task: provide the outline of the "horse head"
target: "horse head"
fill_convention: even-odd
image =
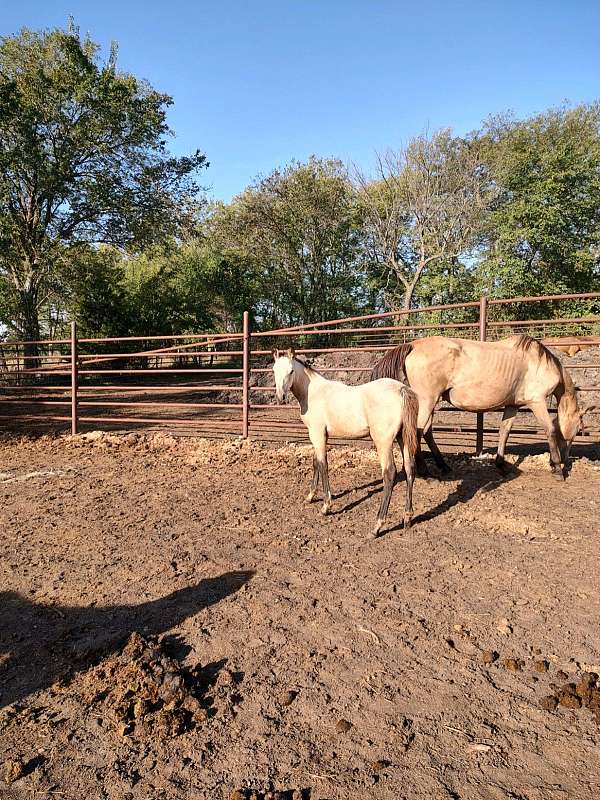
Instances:
[[[273,371],[275,380],[276,396],[278,403],[284,403],[288,392],[292,387],[294,379],[294,366],[293,361],[295,357],[295,352],[293,348],[285,350],[274,349],[272,352],[274,358]]]

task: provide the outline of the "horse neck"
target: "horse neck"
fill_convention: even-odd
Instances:
[[[554,393],[558,401],[558,426],[561,433],[565,433],[567,425],[572,422],[574,417],[578,415],[578,403],[576,390],[570,375],[567,369],[561,365],[561,371],[562,383]]]
[[[293,365],[294,369],[294,378],[291,389],[292,392],[303,408],[307,401],[309,384],[327,380],[309,367],[294,359]]]

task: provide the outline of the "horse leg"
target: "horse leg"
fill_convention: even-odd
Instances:
[[[419,395],[418,433],[418,443],[416,455],[416,467],[418,476],[426,479],[432,477],[421,449],[421,436],[429,432],[432,423],[433,415],[433,410],[436,401],[429,398],[424,399]],[[437,449],[435,442],[433,446]]]
[[[374,538],[378,536],[388,512],[391,496],[396,479],[396,467],[393,454],[393,440],[384,444],[376,443],[377,450],[379,455],[383,480],[383,495],[381,501],[373,534]]]
[[[311,487],[309,493],[306,498],[306,501],[310,503],[312,502],[315,496],[318,489],[319,480],[320,472],[320,468],[318,460],[315,452],[313,455],[313,474],[311,483]]]
[[[497,452],[495,463],[496,467],[501,471],[505,471],[506,465],[504,458],[506,444],[518,410],[517,406],[506,406],[504,410],[502,419],[499,430],[499,436]]]
[[[314,448],[314,457],[322,483],[324,495],[324,502],[321,511],[324,516],[330,511],[332,498],[331,493],[328,474],[327,451],[327,434],[325,429],[314,432],[309,431],[309,436]],[[313,476],[313,484],[315,479]]]
[[[406,495],[404,521],[404,529],[410,528],[412,521],[413,508],[412,501],[413,487],[415,475],[415,459],[409,448],[402,442],[402,447],[405,475],[406,473]]]
[[[427,426],[423,431],[423,435],[428,446],[433,456],[436,465],[442,474],[449,474],[452,470],[445,460],[433,436],[432,425],[432,421],[433,415],[432,415]]]
[[[564,481],[564,476],[561,463],[561,457],[554,423],[548,412],[545,399],[541,401],[532,402],[529,407],[539,423],[543,426],[548,438],[549,444],[551,464],[551,470],[556,479],[560,481]]]

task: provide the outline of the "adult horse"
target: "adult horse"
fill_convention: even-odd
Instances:
[[[503,468],[506,442],[519,407],[528,406],[548,436],[552,472],[558,480],[565,480],[561,464],[568,465],[571,444],[580,426],[583,413],[578,407],[576,390],[569,374],[555,355],[539,341],[523,334],[494,342],[482,342],[464,339],[440,337],[421,338],[390,350],[373,369],[372,380],[388,377],[407,380],[419,399],[419,442],[422,433],[430,448],[437,466],[446,473],[449,469],[434,440],[431,428],[434,408],[441,396],[456,408],[467,411],[489,411],[504,408],[496,460],[497,467]],[[547,397],[554,394],[558,402],[557,419],[552,419],[547,409]],[[420,448],[416,458],[419,474],[428,474]]]
[[[395,380],[385,379],[358,386],[348,386],[340,382],[327,379],[304,361],[297,358],[293,349],[284,351],[274,350],[273,370],[275,379],[277,400],[283,403],[288,391],[292,392],[300,404],[300,413],[314,449],[312,485],[306,501],[312,502],[318,489],[319,477],[322,481],[324,494],[323,514],[329,513],[332,498],[329,483],[327,457],[327,439],[329,435],[347,438],[361,438],[369,434],[375,445],[380,459],[384,488],[373,536],[378,535],[386,517],[396,476],[396,469],[393,452],[394,439],[402,449],[407,485],[404,526],[409,529],[412,518],[412,496],[415,460],[418,445],[417,432],[418,399],[410,388]]]

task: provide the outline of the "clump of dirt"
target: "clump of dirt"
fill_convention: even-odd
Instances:
[[[521,672],[525,662],[521,659],[509,658],[504,660],[504,665],[506,669],[512,672]]]
[[[82,692],[83,701],[102,712],[102,717],[110,721],[120,735],[134,735],[139,738],[150,736],[163,739],[179,735],[207,722],[212,701],[205,693],[207,687],[199,664],[190,671],[166,654],[158,639],[145,637],[133,632],[122,650],[85,674]],[[228,695],[235,684],[232,674],[227,670],[222,670],[217,679],[217,687]]]
[[[293,789],[278,791],[266,791],[266,792],[247,789],[237,789],[231,795],[229,800],[310,800],[311,793],[309,789]]]
[[[0,779],[7,784],[11,784],[23,776],[25,767],[24,762],[20,759],[9,759],[3,763],[0,769]]]
[[[546,696],[540,702],[540,706],[546,710],[553,711],[560,705],[566,708],[573,709],[587,708],[592,711],[596,723],[600,726],[600,688],[597,684],[598,674],[591,672],[586,672],[581,675],[578,683],[569,682],[559,687],[554,686],[555,691],[553,695]]]
[[[499,654],[495,651],[483,651],[482,656],[482,660],[484,664],[489,665],[495,662],[499,658]]]

